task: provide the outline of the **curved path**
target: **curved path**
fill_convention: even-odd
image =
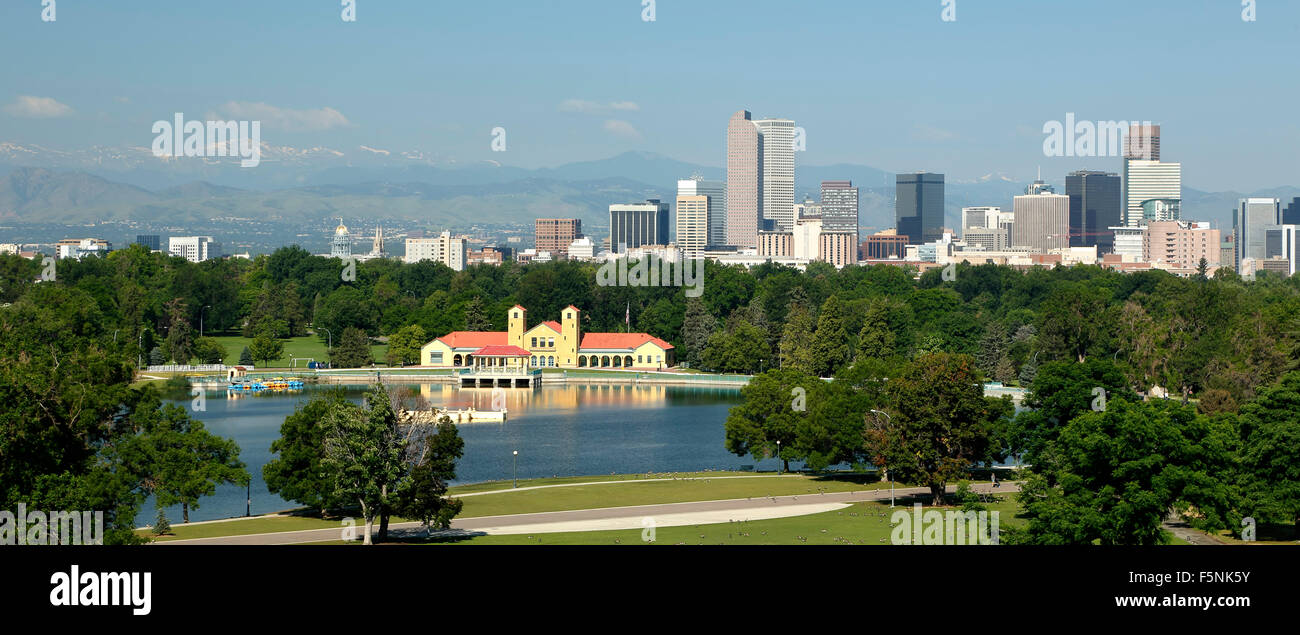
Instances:
[[[766,519],[805,515],[839,509],[856,502],[890,500],[890,489],[659,504],[454,519],[450,533],[469,534],[526,534],[619,529],[641,529],[645,518],[652,518],[656,527],[680,526]],[[335,528],[165,541],[156,545],[278,545],[336,541],[342,539],[342,528]],[[1020,491],[1016,483],[1008,482],[995,489],[991,484],[975,484],[971,490],[982,493],[1011,493]],[[392,523],[389,532],[422,535],[423,529],[419,523]],[[894,493],[898,498],[915,495],[929,495],[929,488],[897,488]],[[955,486],[947,489],[955,492]]]

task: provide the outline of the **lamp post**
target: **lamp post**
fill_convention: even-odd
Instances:
[[[143,333],[142,329],[139,333],[138,342],[138,357],[137,368],[142,368],[142,339]]]
[[[777,448],[778,470],[778,475],[782,475],[782,466],[780,456],[780,450],[781,440],[776,440]]]
[[[891,508],[895,507],[895,486],[887,466],[884,469],[886,478],[889,480],[891,487]],[[886,419],[887,423],[892,421],[888,413],[880,410],[872,409],[871,412],[878,415],[884,415]],[[877,421],[878,423],[878,416]]]
[[[513,454],[513,487],[517,489],[517,463],[518,451],[514,449]]]
[[[251,478],[246,485],[247,489],[247,496],[246,501],[247,505],[246,512],[246,517],[251,517]]]
[[[212,307],[209,305],[205,305],[200,312],[200,337],[203,337],[204,333],[204,311],[208,308]]]

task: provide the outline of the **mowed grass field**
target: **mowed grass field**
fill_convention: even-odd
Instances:
[[[310,359],[320,362],[328,362],[327,341],[314,335],[300,337],[295,337],[284,340],[284,354],[281,359],[272,361],[267,368],[289,368],[292,358],[303,360]],[[227,352],[223,362],[227,365],[238,364],[241,351],[246,347],[251,346],[252,338],[247,338],[237,335],[214,335],[214,337]],[[373,359],[379,364],[385,364],[386,344],[372,344],[371,349]],[[305,361],[299,361],[298,368],[305,368]],[[255,360],[254,364],[261,368],[262,360]],[[335,334],[334,344],[338,344],[338,334]]]
[[[550,485],[567,486],[515,490],[511,481],[484,483],[452,488],[451,495],[483,493],[460,498],[464,504],[460,518],[668,503],[795,495],[816,495],[821,492],[864,491],[888,486],[861,474],[851,478],[798,475],[760,475],[749,473],[710,472],[672,475],[618,475],[607,477],[579,477],[520,481],[520,488]],[[187,525],[172,523],[173,534],[156,539],[161,541],[341,527],[340,520],[306,516],[277,516]]]

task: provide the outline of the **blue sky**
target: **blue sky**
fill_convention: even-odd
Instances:
[[[396,151],[419,148],[440,161],[496,161],[526,167],[551,166],[641,149],[696,163],[722,165],[726,119],[736,110],[793,119],[808,132],[801,164],[859,163],[893,171],[926,169],[963,181],[992,173],[1031,179],[1039,165],[1053,179],[1080,167],[1119,171],[1118,158],[1047,158],[1042,154],[1043,124],[1072,112],[1087,120],[1150,120],[1163,126],[1163,158],[1183,162],[1186,187],[1242,191],[1300,183],[1300,1],[1258,0],[1257,22],[1243,22],[1241,0],[956,0],[956,22],[941,21],[941,0],[656,0],[654,23],[642,21],[642,0],[357,0],[357,22],[343,23],[339,0],[57,0],[57,22],[41,22],[41,0],[4,0],[0,13],[0,140],[68,148],[92,145],[150,145],[150,124],[181,110],[189,116],[262,119],[264,142],[352,150],[362,145]],[[508,152],[491,152],[491,129],[506,128]]]

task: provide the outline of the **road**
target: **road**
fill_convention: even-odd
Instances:
[[[454,519],[451,531],[466,534],[526,534],[619,529],[641,529],[645,518],[652,518],[656,527],[682,526],[756,520],[813,514],[842,508],[856,502],[890,500],[890,489],[843,492],[603,508]],[[168,541],[155,543],[159,545],[281,545],[342,540],[342,527],[335,528]],[[971,490],[982,493],[1011,493],[1020,491],[1016,483],[1009,482],[995,488],[990,484],[975,484]],[[420,523],[395,523],[390,525],[390,533],[410,533],[423,532]],[[928,495],[928,488],[899,488],[894,493],[897,498],[913,495]]]

